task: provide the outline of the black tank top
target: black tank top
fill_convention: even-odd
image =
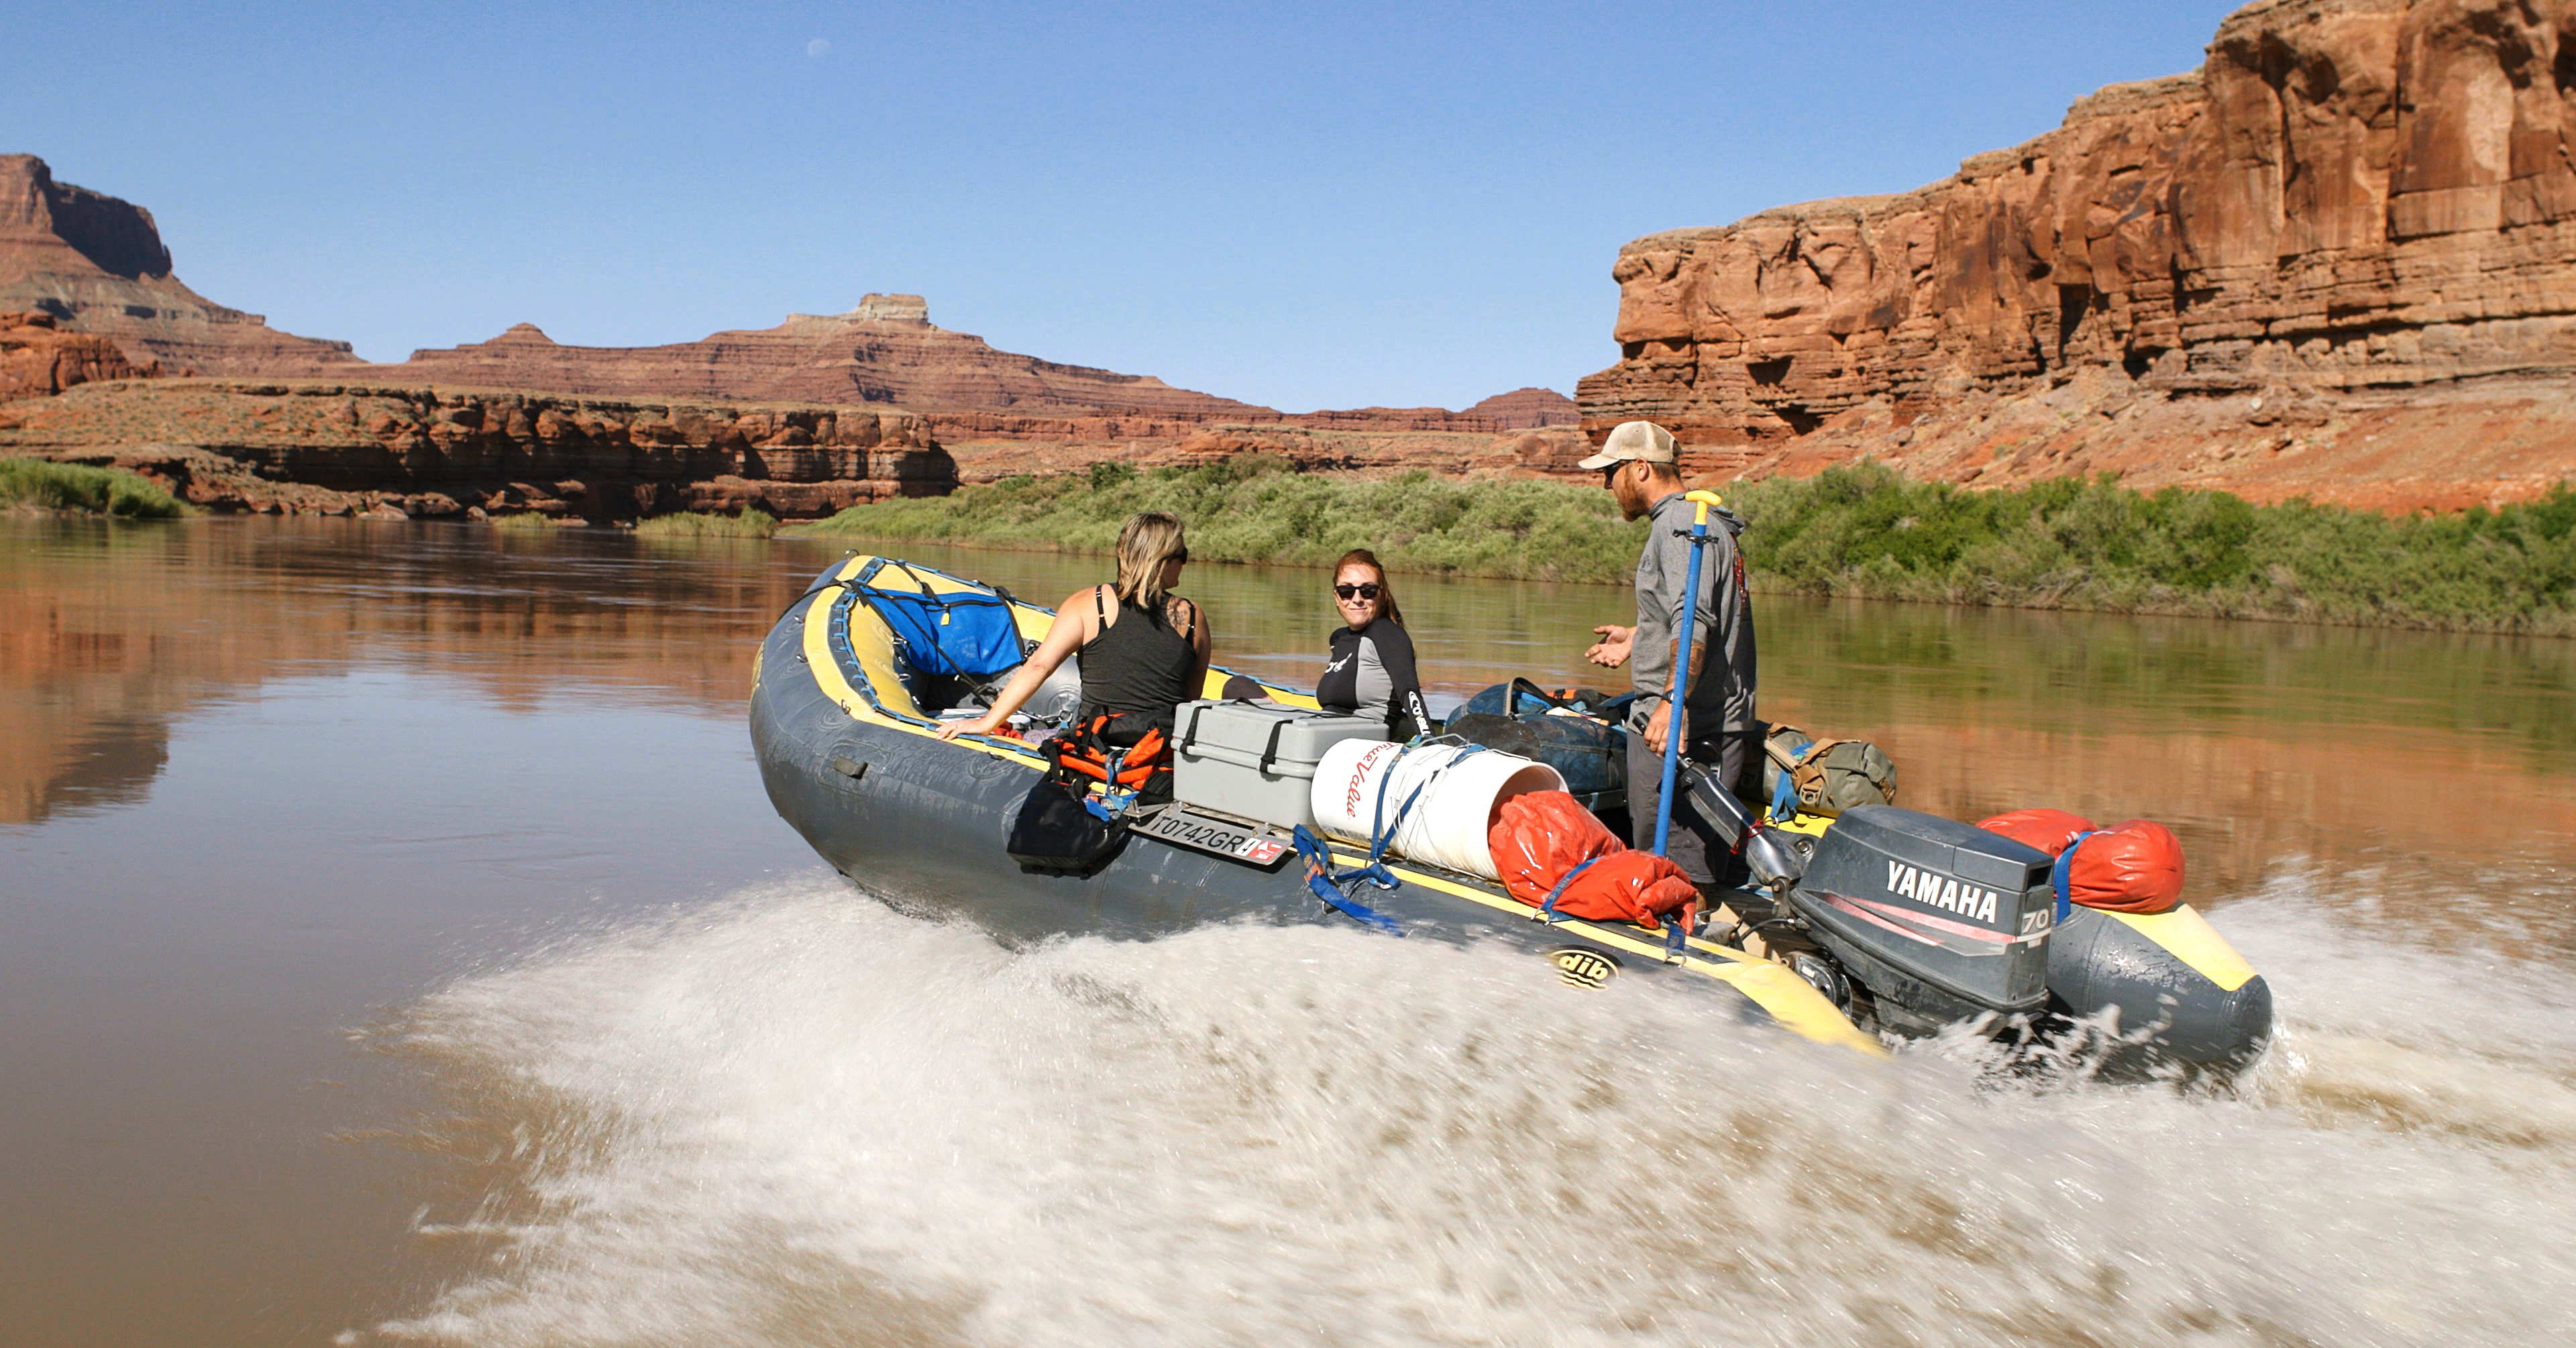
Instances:
[[[1192,640],[1197,616],[1194,607],[1189,614],[1190,635],[1173,629],[1162,612],[1120,600],[1118,622],[1109,625],[1101,588],[1094,591],[1095,610],[1104,622],[1099,632],[1079,653],[1083,712],[1086,717],[1100,711],[1147,714],[1168,726],[1174,717],[1177,704],[1195,695],[1187,685],[1196,663]]]

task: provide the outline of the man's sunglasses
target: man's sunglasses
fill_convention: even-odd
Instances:
[[[1184,547],[1168,559],[1169,562],[1177,564],[1187,564],[1190,560],[1190,555],[1188,549]]]
[[[1336,595],[1342,599],[1362,598],[1372,600],[1379,596],[1381,587],[1379,583],[1372,582],[1357,584],[1336,583],[1333,588]]]

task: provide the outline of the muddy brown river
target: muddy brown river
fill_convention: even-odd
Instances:
[[[820,865],[766,804],[742,721],[753,643],[841,543],[658,542],[607,532],[258,518],[115,526],[0,518],[0,1342],[16,1345],[581,1344],[2544,1344],[2576,1337],[2576,642],[1758,598],[1767,715],[1888,747],[1908,805],[1964,818],[2034,804],[2169,822],[2189,850],[2189,896],[2271,979],[2282,1037],[2236,1090],[2187,1092],[2008,1074],[1972,1039],[1909,1045],[1892,1064],[1859,1063],[1646,988],[1579,995],[1501,949],[1420,949],[1351,929],[1223,926],[1142,944],[1073,940],[1008,952],[972,929],[903,919]],[[1628,620],[1623,589],[1397,577],[1433,691],[1453,699],[1515,673],[1571,684],[1592,624]],[[1322,572],[1194,565],[1182,586],[1215,616],[1220,663],[1311,683],[1331,618]],[[1051,602],[1101,574],[1087,559],[914,546],[906,554]]]

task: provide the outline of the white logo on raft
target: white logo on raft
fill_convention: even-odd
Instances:
[[[1969,919],[1989,923],[1996,921],[1999,895],[1994,891],[1963,884],[1959,880],[1928,873],[1895,861],[1890,861],[1889,889],[1892,893],[1931,907],[1941,908]]]

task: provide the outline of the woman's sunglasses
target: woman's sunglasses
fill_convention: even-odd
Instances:
[[[1374,600],[1380,595],[1381,587],[1378,582],[1355,584],[1338,583],[1333,586],[1334,593],[1342,599],[1360,598]]]

